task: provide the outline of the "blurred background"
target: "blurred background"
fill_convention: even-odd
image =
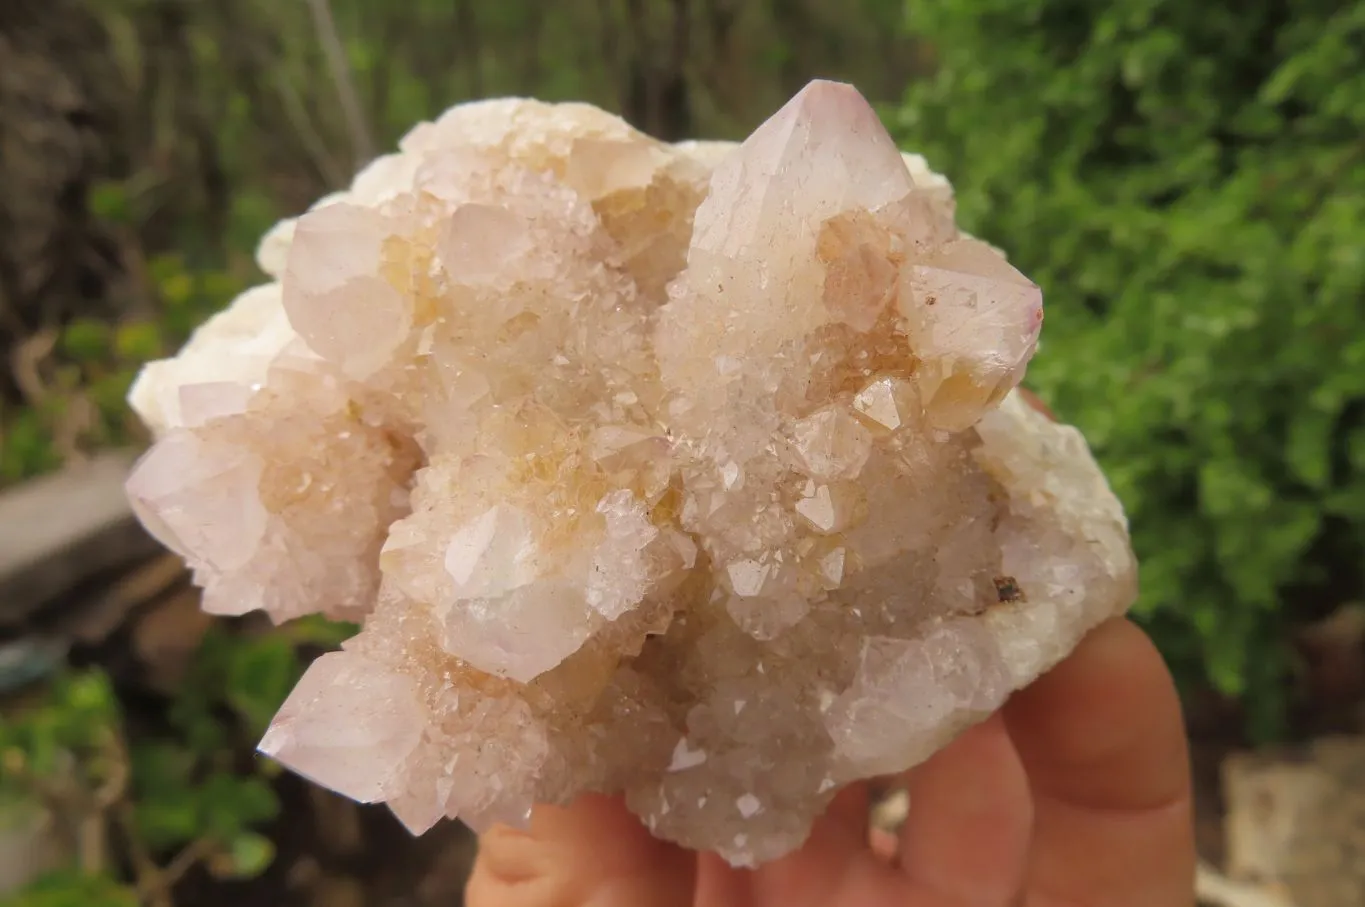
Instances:
[[[472,843],[453,823],[415,841],[382,811],[352,806],[254,759],[252,745],[309,658],[342,640],[350,628],[311,620],[273,631],[261,621],[206,619],[181,568],[134,526],[119,485],[143,438],[123,399],[139,363],[174,351],[194,326],[260,277],[251,256],[263,230],[335,188],[416,122],[464,99],[510,94],[593,101],[661,138],[741,138],[813,76],[851,80],[878,105],[895,136],[956,183],[962,226],[1002,247],[1046,292],[1048,326],[1028,383],[1088,436],[1130,513],[1144,575],[1138,616],[1161,644],[1185,691],[1200,787],[1200,836],[1209,904],[1354,907],[1365,904],[1365,142],[1365,4],[1356,0],[1242,0],[1237,5],[1146,0],[0,0],[0,698],[0,904],[10,907],[457,905]]]

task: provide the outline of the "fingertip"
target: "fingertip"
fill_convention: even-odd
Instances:
[[[1004,711],[1010,733],[1036,787],[1075,804],[1097,808],[1134,809],[1160,805],[1187,793],[1189,782],[1188,762],[1181,706],[1174,682],[1163,658],[1148,636],[1130,620],[1118,617],[1092,630],[1067,660],[1010,699]]]
[[[565,807],[543,805],[535,807],[528,829],[519,830],[498,826],[483,834],[467,893],[468,907],[568,907],[591,904],[595,907],[631,907],[638,904],[691,905],[694,863],[691,853],[653,837],[619,799],[589,793]]]
[[[1117,907],[1159,907],[1193,903],[1194,845],[1188,750],[1179,700],[1171,677],[1158,651],[1144,633],[1128,620],[1117,619],[1095,629],[1067,660],[1013,699],[1005,709],[1006,722],[1027,770],[1035,806],[1034,856],[1028,884],[1064,903],[1109,903]]]
[[[894,862],[899,854],[899,843],[897,835],[889,831],[874,828],[869,831],[869,847],[873,855],[880,860],[889,864]]]

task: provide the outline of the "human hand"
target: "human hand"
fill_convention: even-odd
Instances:
[[[1066,661],[1010,700],[1003,710],[897,781],[910,790],[911,808],[890,859],[869,845],[867,784],[857,784],[840,793],[800,851],[752,871],[732,869],[713,854],[695,854],[653,838],[616,799],[586,795],[567,808],[537,807],[527,832],[498,828],[484,835],[466,899],[470,907],[1014,907],[1187,907],[1193,904],[1194,851],[1187,747],[1179,704],[1168,670],[1147,637],[1128,620],[1113,619],[1092,632]]]

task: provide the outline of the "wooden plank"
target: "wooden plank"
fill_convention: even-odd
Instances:
[[[0,625],[15,625],[99,573],[151,555],[159,548],[136,521],[122,486],[136,455],[128,452],[114,452],[95,457],[87,463],[21,485],[0,494]]]

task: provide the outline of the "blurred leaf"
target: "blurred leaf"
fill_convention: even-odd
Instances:
[[[135,819],[139,833],[149,848],[158,853],[165,853],[196,839],[201,832],[201,815],[198,804],[191,792],[187,791],[184,797],[154,797],[138,800],[135,804]]]
[[[89,204],[92,214],[100,219],[119,224],[128,224],[134,221],[132,208],[126,188],[119,182],[104,182],[92,186],[89,192]]]
[[[214,772],[197,790],[201,811],[200,831],[222,841],[230,841],[254,825],[273,819],[278,812],[279,804],[273,790],[265,780],[255,777],[239,776],[224,772]]]
[[[134,890],[104,875],[90,875],[68,870],[53,872],[33,882],[16,894],[0,897],[0,907],[138,907],[139,902]]]
[[[11,417],[5,427],[4,435],[0,435],[0,476],[11,481],[48,471],[60,465],[61,459],[51,441],[48,428],[44,423],[41,413],[33,410],[24,410]]]
[[[193,788],[192,775],[196,759],[195,755],[183,746],[165,741],[148,741],[134,747],[131,754],[133,782],[141,797],[180,796]]]
[[[63,352],[73,359],[84,362],[97,361],[108,355],[111,349],[111,329],[106,323],[88,318],[80,318],[71,322],[63,329],[61,343]]]
[[[263,732],[301,674],[294,647],[286,637],[271,634],[238,645],[232,651],[227,676],[226,694],[229,702],[254,732]]]
[[[115,349],[119,358],[126,362],[141,363],[160,357],[164,352],[164,345],[159,327],[153,323],[127,323],[119,326],[115,333]]]
[[[166,304],[173,307],[181,307],[191,302],[195,289],[194,279],[190,274],[183,272],[167,275],[160,284],[161,295]]]
[[[236,878],[250,878],[260,875],[269,867],[275,857],[275,846],[269,838],[257,833],[247,832],[233,837],[228,850],[227,874]]]
[[[335,648],[358,632],[360,626],[349,622],[328,620],[325,616],[313,614],[291,621],[280,628],[281,632],[296,645],[309,645],[327,648]]]

